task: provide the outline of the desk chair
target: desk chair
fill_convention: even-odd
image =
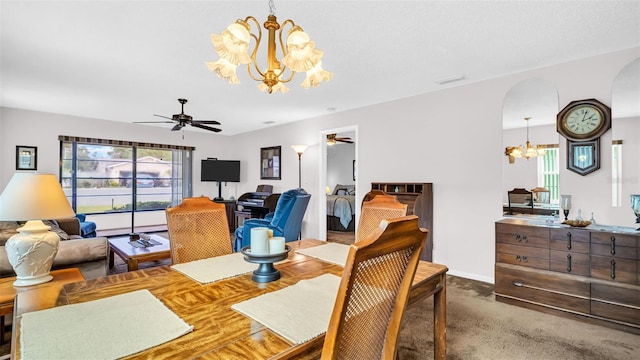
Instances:
[[[216,203],[205,197],[198,197],[194,198],[186,198],[177,206],[166,209],[166,213],[172,264],[188,262],[232,253],[232,249],[230,236],[225,207],[223,203]]]
[[[351,245],[322,350],[322,359],[394,359],[396,355],[396,345],[402,318],[407,302],[408,296],[428,230],[419,229],[417,215],[382,221],[377,229],[358,243]]]
[[[356,234],[355,242],[357,243],[366,237],[375,230],[383,219],[391,219],[406,216],[407,210],[407,204],[400,203],[394,195],[376,195],[371,201],[363,201],[361,213]]]

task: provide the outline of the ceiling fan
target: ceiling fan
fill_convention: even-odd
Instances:
[[[177,99],[181,104],[182,109],[180,114],[175,114],[170,117],[154,114],[154,116],[165,118],[172,121],[147,121],[133,122],[136,123],[169,123],[178,122],[171,130],[176,131],[181,129],[187,125],[215,132],[220,132],[221,129],[208,126],[206,125],[221,125],[221,123],[217,121],[213,120],[193,120],[192,116],[188,115],[184,113],[184,105],[189,100],[185,99]]]
[[[327,134],[327,143],[328,145],[332,145],[336,143],[336,142],[340,142],[352,144],[353,142],[351,138],[349,137],[337,137],[337,134],[333,133],[334,134]]]

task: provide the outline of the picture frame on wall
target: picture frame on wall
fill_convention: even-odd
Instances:
[[[37,170],[37,147],[27,146],[16,146],[16,170]]]
[[[260,168],[261,179],[281,180],[281,146],[274,146],[272,147],[261,148],[260,153],[260,162],[261,170]]]

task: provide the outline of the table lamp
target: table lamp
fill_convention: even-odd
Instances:
[[[17,229],[18,233],[7,240],[5,247],[9,261],[18,277],[13,286],[29,286],[47,282],[53,278],[49,273],[55,256],[57,252],[60,239],[56,233],[49,231],[50,227],[44,224],[41,220],[48,220],[74,217],[75,215],[55,175],[49,174],[23,173],[15,173],[0,196],[0,220],[7,221],[27,221],[23,226]]]

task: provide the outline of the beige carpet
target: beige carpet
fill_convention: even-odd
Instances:
[[[459,360],[490,359],[507,359],[511,360],[526,359],[559,359],[563,360],[608,359],[625,360],[640,359],[640,336],[627,333],[497,302],[493,293],[494,285],[451,276],[447,276],[447,359]],[[399,341],[399,359],[433,359],[433,298],[429,298],[406,311]]]

